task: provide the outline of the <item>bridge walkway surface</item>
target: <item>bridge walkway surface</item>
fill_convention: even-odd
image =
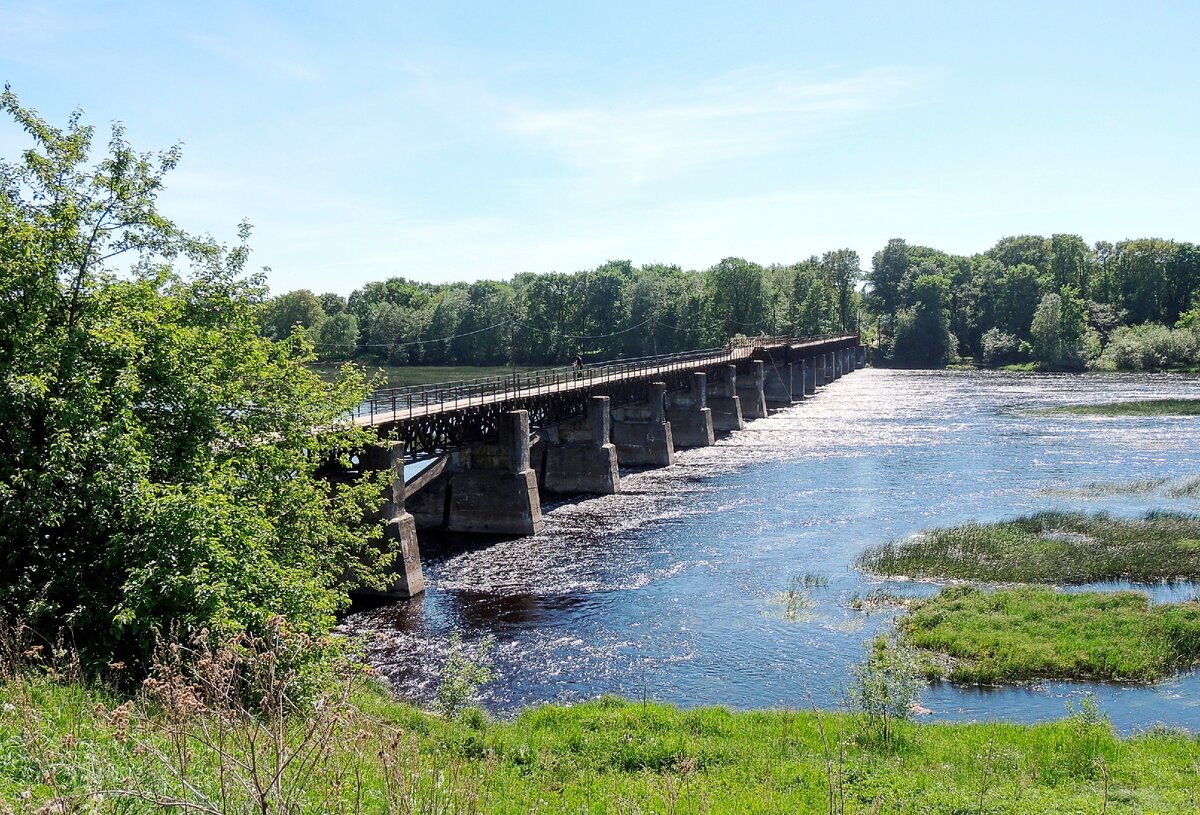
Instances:
[[[377,390],[354,414],[353,423],[359,426],[387,426],[475,407],[485,407],[561,394],[591,392],[611,384],[645,381],[668,375],[732,364],[751,359],[756,352],[789,351],[802,354],[859,339],[857,333],[833,337],[811,338],[760,337],[734,341],[727,347],[600,363],[580,368],[562,367],[519,373],[511,375]]]

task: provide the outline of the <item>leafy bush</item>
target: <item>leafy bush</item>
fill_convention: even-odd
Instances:
[[[208,629],[216,634],[267,633],[268,621],[280,614],[299,630],[315,635],[327,629],[349,583],[377,580],[386,561],[374,544],[380,529],[363,521],[382,494],[372,482],[332,485],[314,475],[316,467],[368,442],[365,433],[334,425],[367,393],[364,378],[349,369],[328,385],[302,365],[313,356],[301,332],[277,343],[259,336],[258,306],[265,291],[260,277],[244,277],[249,227],[243,224],[240,245],[230,248],[184,233],[159,213],[154,199],[179,158],[177,148],[155,156],[133,152],[115,124],[107,156],[89,167],[92,132],[75,114],[64,131],[51,126],[5,89],[0,104],[34,141],[18,162],[0,161],[0,449],[0,613],[26,620],[47,641],[65,626],[90,667],[118,661],[144,671],[159,632]]]
[[[995,366],[1018,360],[1019,342],[1018,337],[1007,333],[998,328],[991,328],[983,334],[981,342],[982,350],[982,363],[987,366]]]

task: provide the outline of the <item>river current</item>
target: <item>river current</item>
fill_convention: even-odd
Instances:
[[[880,580],[858,573],[853,564],[864,548],[935,526],[1002,519],[1044,509],[1103,510],[1132,517],[1153,508],[1200,513],[1200,498],[1169,497],[1170,486],[1200,475],[1200,420],[1183,417],[1119,418],[1038,413],[1044,407],[1168,397],[1200,398],[1200,379],[1167,375],[1046,375],[863,369],[839,380],[805,401],[759,421],[707,448],[678,451],[675,467],[621,473],[621,494],[544,505],[545,531],[538,536],[498,542],[421,536],[427,590],[423,597],[349,615],[342,628],[366,636],[370,659],[402,698],[431,699],[452,631],[469,645],[493,634],[497,680],[485,689],[485,706],[501,715],[540,702],[573,702],[609,693],[693,706],[834,708],[841,704],[853,665],[863,662],[870,639],[891,627],[894,611],[855,611],[854,600],[880,588],[910,594],[934,592],[939,584]],[[1152,686],[1058,681],[992,689],[936,682],[922,693],[934,719],[1036,721],[1058,718],[1089,693],[1120,730],[1130,732],[1162,723],[1200,731],[1200,672],[1190,671]],[[1191,599],[1200,587],[1176,584],[1141,587],[1159,601]]]

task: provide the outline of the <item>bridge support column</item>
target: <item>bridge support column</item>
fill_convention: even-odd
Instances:
[[[792,389],[792,370],[789,364],[778,365],[773,363],[769,365],[764,363],[764,396],[765,404],[768,409],[777,409],[790,406],[793,402]]]
[[[715,443],[713,412],[707,405],[707,375],[702,372],[693,373],[690,387],[686,390],[667,393],[667,418],[670,424],[673,442],[676,447],[696,447],[709,446]]]
[[[610,439],[610,399],[606,396],[591,397],[586,416],[546,428],[544,439],[546,447],[542,483],[546,490],[566,494],[612,494],[620,491],[616,448]]]
[[[507,535],[529,535],[541,532],[543,525],[536,475],[530,464],[528,411],[518,410],[500,416],[498,442],[481,444],[452,454],[446,526],[450,531]]]
[[[612,410],[612,437],[616,447],[618,461],[625,465],[669,466],[674,463],[674,449],[671,424],[666,420],[665,395],[666,383],[656,382],[648,385],[647,401],[617,407]]]
[[[729,365],[724,367],[709,385],[707,392],[707,404],[711,411],[714,431],[720,433],[744,429],[745,424],[740,401],[737,391],[737,381],[736,366]]]
[[[812,371],[813,387],[814,393],[816,388],[824,386],[826,382],[824,363],[824,354],[818,354],[811,359],[810,363]]]
[[[811,358],[807,358],[802,361],[803,374],[802,385],[805,397],[816,393],[816,377],[817,371],[816,364],[816,360]]]
[[[751,371],[749,376],[738,378],[736,382],[737,395],[741,401],[742,414],[746,420],[763,418],[768,415],[766,400],[764,392],[764,363],[760,360],[751,360]]]
[[[397,555],[387,582],[381,589],[359,588],[352,591],[352,595],[393,599],[402,599],[421,594],[425,589],[415,519],[405,508],[405,490],[404,465],[401,446],[396,444],[368,448],[362,455],[362,470],[389,470],[391,477],[390,483],[385,489],[381,515],[388,519],[384,531],[385,540]]]
[[[856,356],[856,366],[861,369],[866,367],[866,362],[867,346],[863,345],[859,345],[855,350]]]
[[[832,382],[839,378],[835,362],[835,356],[833,352],[828,352],[824,354],[826,369],[826,376],[827,382]]]
[[[790,384],[790,394],[793,402],[802,401],[805,397],[805,366],[803,361],[795,363],[788,364]]]

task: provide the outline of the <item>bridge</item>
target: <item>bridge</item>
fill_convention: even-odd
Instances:
[[[620,466],[671,466],[676,449],[712,445],[718,435],[744,429],[746,421],[760,418],[815,393],[816,389],[865,364],[865,350],[856,333],[819,338],[761,337],[735,340],[725,347],[591,365],[580,369],[565,367],[432,385],[381,389],[353,415],[354,423],[376,429],[383,443],[360,456],[359,471],[387,469],[393,474],[383,510],[388,519],[387,537],[399,545],[394,580],[383,594],[388,597],[408,597],[423,591],[417,529],[440,528],[458,532],[517,536],[542,531],[541,496],[620,493]],[[418,474],[406,480],[405,464],[427,462]]]

